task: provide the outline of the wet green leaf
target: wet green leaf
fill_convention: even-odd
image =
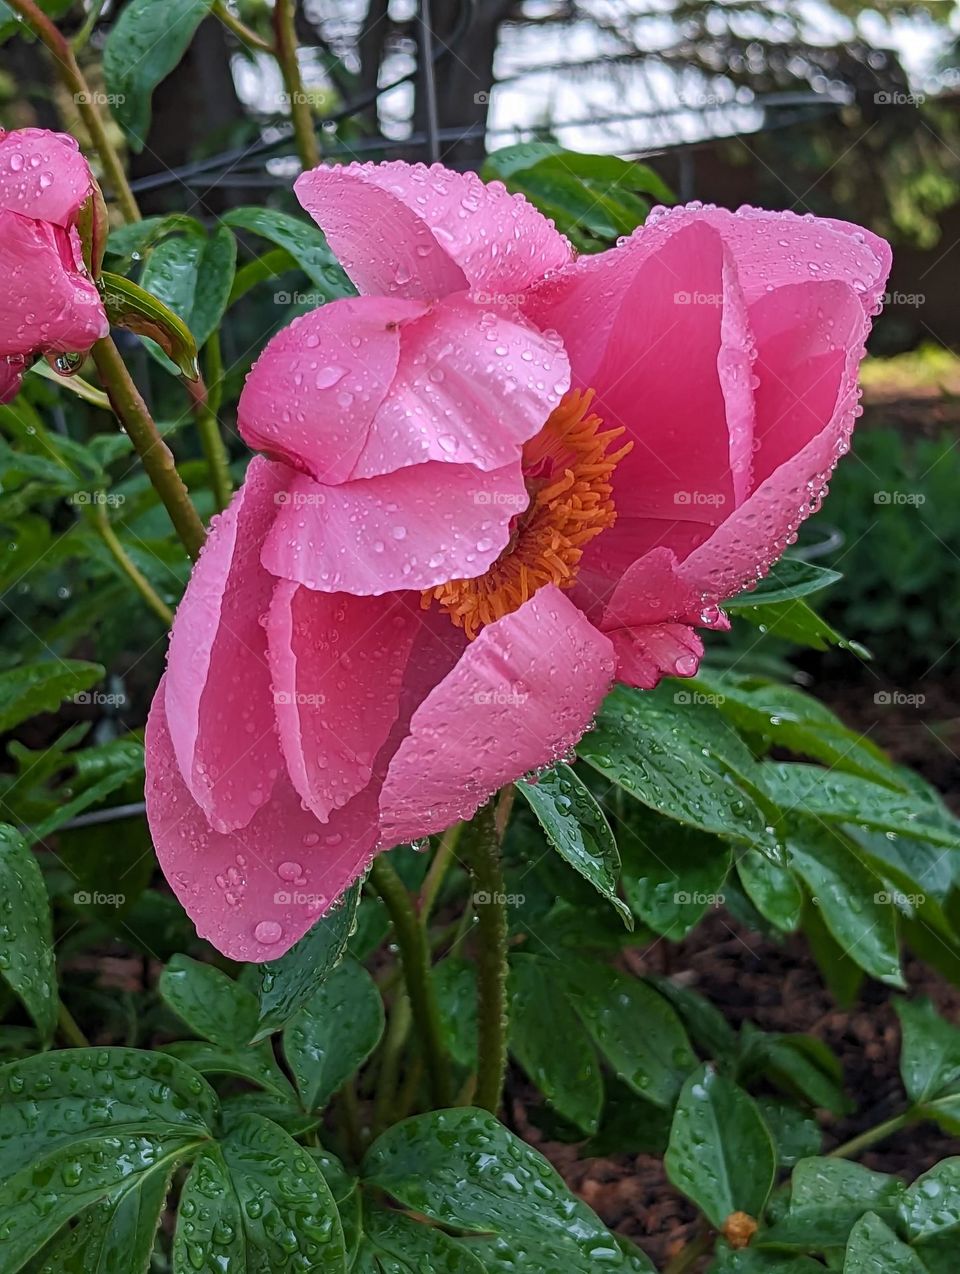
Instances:
[[[355,295],[356,291],[328,245],[324,236],[317,226],[302,217],[295,217],[277,210],[257,207],[232,208],[223,219],[225,224],[234,228],[245,230],[264,238],[287,251],[319,291],[314,305],[345,296]]]
[[[890,1227],[874,1213],[868,1212],[853,1226],[848,1240],[843,1267],[843,1274],[929,1274],[916,1251],[903,1242]]]
[[[0,927],[0,976],[22,1001],[45,1041],[49,1041],[55,1031],[58,1009],[58,995],[50,907],[46,888],[36,859],[17,832],[7,824],[0,824],[0,912],[3,918]]]
[[[43,712],[52,712],[68,697],[82,694],[104,678],[105,672],[101,665],[83,661],[58,658],[24,665],[0,672],[0,733],[4,733],[31,717]]]
[[[258,1008],[255,996],[220,970],[209,964],[196,961],[185,955],[176,955],[168,964],[160,977],[159,990],[165,1001],[196,1034],[216,1044],[228,1047],[243,1047],[250,1041],[257,1028]]]

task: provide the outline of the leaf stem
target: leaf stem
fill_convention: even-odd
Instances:
[[[192,560],[196,560],[205,539],[205,530],[176,467],[173,455],[161,436],[112,339],[107,337],[93,345],[92,355],[116,416],[131,439],[151,482],[165,506],[180,539]]]
[[[455,850],[465,824],[458,823],[444,831],[421,888],[418,905],[422,924],[426,927],[431,912],[446,876],[455,856]]]
[[[913,1123],[917,1115],[910,1109],[900,1115],[880,1123],[831,1150],[827,1157],[852,1158]]]
[[[173,622],[173,612],[159,596],[128,554],[116,534],[103,504],[98,504],[95,509],[94,522],[96,530],[121,569],[153,612],[169,627]]]
[[[9,0],[9,6],[22,18],[51,54],[61,80],[72,96],[81,119],[98,154],[105,173],[126,221],[131,222],[141,220],[141,214],[118,153],[109,137],[96,100],[80,68],[71,44],[33,0]]]
[[[373,1120],[374,1135],[378,1134],[385,1126],[396,1099],[400,1062],[411,1025],[410,1001],[408,996],[402,989],[394,999],[383,1047],[374,1103]]]
[[[61,999],[58,1008],[58,1028],[63,1038],[73,1047],[85,1048],[90,1047],[89,1042],[67,1007]]]
[[[392,920],[413,1020],[426,1065],[433,1100],[439,1109],[450,1105],[450,1080],[439,1012],[432,979],[426,935],[418,920],[409,894],[396,871],[383,854],[374,860],[369,881],[382,899]]]
[[[478,996],[478,1067],[476,1104],[496,1114],[500,1106],[507,1061],[507,1014],[508,936],[504,882],[496,817],[493,804],[489,802],[474,818],[460,844],[463,858],[469,863],[474,888],[479,946],[477,958]]]
[[[184,383],[191,401],[192,411],[209,471],[211,486],[218,511],[223,511],[229,503],[233,492],[228,453],[222,436],[218,419],[210,401],[210,396],[202,379],[195,382],[185,378]]]
[[[274,52],[280,67],[288,97],[297,149],[302,166],[305,170],[317,167],[320,160],[312,113],[304,89],[297,56],[297,41],[295,27],[295,0],[275,0],[273,20],[276,44]]]
[[[225,0],[215,0],[212,11],[215,17],[244,44],[253,49],[273,54],[275,53],[273,45],[248,26],[230,11]]]

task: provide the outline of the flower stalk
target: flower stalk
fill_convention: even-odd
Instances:
[[[177,469],[172,452],[160,435],[149,411],[132,379],[112,338],[106,337],[93,346],[92,355],[109,398],[112,410],[131,439],[151,482],[166,508],[175,529],[189,556],[195,561],[205,540],[206,532]]]
[[[289,101],[292,121],[297,149],[302,167],[306,170],[318,167],[320,159],[312,112],[304,90],[297,55],[297,40],[295,28],[295,8],[293,0],[276,0],[273,19],[276,44],[274,52],[280,67]]]
[[[107,511],[103,504],[98,504],[95,511],[94,523],[98,533],[120,568],[149,607],[168,628],[173,622],[173,613],[154,590],[152,586],[127,553],[111,525]]]
[[[491,801],[476,815],[460,842],[460,853],[470,866],[476,906],[478,944],[477,963],[478,993],[478,1067],[475,1104],[496,1114],[500,1106],[507,1061],[507,1026],[508,929],[505,902],[505,889],[500,850],[500,838],[494,806]]]
[[[396,871],[383,854],[374,860],[369,879],[373,887],[383,900],[392,921],[415,1030],[422,1049],[433,1102],[439,1108],[449,1107],[451,1096],[450,1078],[440,1016],[433,985],[427,936],[418,919],[408,892]]]
[[[91,142],[98,154],[106,176],[126,221],[130,222],[141,220],[141,214],[118,153],[110,139],[98,106],[80,67],[71,44],[32,0],[9,0],[9,6],[30,28],[51,54],[61,81],[71,94]]]

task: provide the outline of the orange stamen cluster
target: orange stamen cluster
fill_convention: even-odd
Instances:
[[[518,609],[542,586],[553,583],[562,588],[571,588],[586,544],[616,521],[610,478],[618,462],[633,448],[631,442],[609,455],[610,445],[625,432],[623,428],[601,432],[601,417],[589,413],[594,391],[568,391],[540,432],[524,446],[522,462],[526,486],[531,498],[528,508],[517,519],[508,546],[483,576],[454,580],[423,592],[422,601],[425,609],[435,600],[472,641],[480,628]]]

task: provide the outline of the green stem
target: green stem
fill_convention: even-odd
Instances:
[[[212,11],[215,17],[243,43],[253,49],[273,54],[275,51],[273,45],[248,26],[241,20],[230,12],[225,0],[215,0]]]
[[[109,137],[94,96],[80,68],[70,43],[32,0],[9,0],[9,6],[22,18],[51,54],[62,82],[72,95],[81,119],[98,154],[102,165],[126,221],[141,220],[141,214],[118,153]]]
[[[311,108],[304,91],[297,55],[297,41],[295,29],[295,0],[275,0],[273,21],[276,43],[275,54],[281,70],[290,105],[292,122],[298,154],[304,170],[318,166],[320,159]]]
[[[828,1157],[853,1158],[911,1124],[916,1116],[911,1109],[900,1115],[878,1124],[830,1151]]]
[[[85,1048],[90,1046],[88,1041],[81,1029],[64,1003],[60,1001],[58,1009],[58,1029],[63,1038],[73,1047]]]
[[[450,1105],[450,1080],[439,1012],[432,979],[426,935],[418,920],[409,895],[400,878],[385,856],[381,855],[374,860],[370,875],[370,882],[386,905],[393,925],[417,1037],[425,1059],[433,1101],[439,1109]]]
[[[456,847],[465,825],[461,823],[457,823],[443,834],[421,888],[418,906],[422,925],[426,926],[431,912],[444,880],[455,856]]]
[[[78,53],[87,43],[95,28],[107,0],[93,0],[84,22],[71,41],[71,46],[74,52]]]
[[[474,888],[473,900],[476,908],[478,943],[477,962],[478,994],[478,1068],[476,1104],[496,1114],[500,1105],[507,1060],[507,974],[508,929],[505,901],[505,889],[494,808],[492,803],[484,807],[475,817],[461,843],[463,857],[470,867]]]
[[[223,511],[229,503],[233,492],[228,453],[221,433],[217,416],[211,407],[208,392],[202,380],[195,382],[184,380],[192,405],[192,411],[209,471],[211,486],[218,510]]]
[[[402,991],[394,1000],[382,1052],[373,1113],[373,1126],[375,1135],[385,1127],[396,1098],[400,1063],[412,1020],[409,997]]]
[[[94,523],[98,533],[120,568],[130,581],[153,612],[169,627],[173,622],[173,613],[154,590],[152,586],[127,553],[111,525],[105,506],[99,503],[95,508]]]
[[[336,1098],[337,1112],[341,1123],[344,1140],[353,1161],[359,1165],[365,1149],[360,1110],[354,1079],[350,1079],[339,1091]]]
[[[176,467],[173,455],[162,438],[112,339],[108,336],[93,345],[92,355],[111,403],[112,410],[131,439],[152,484],[159,495],[181,540],[191,559],[195,560],[205,540],[205,531]]]

